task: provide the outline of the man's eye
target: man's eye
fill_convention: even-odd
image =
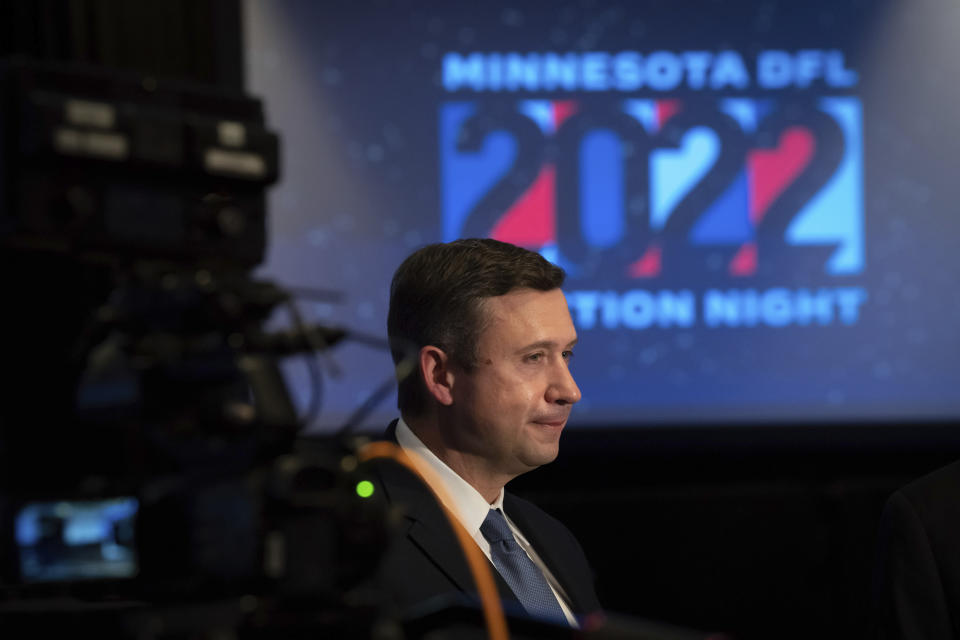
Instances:
[[[529,362],[538,362],[543,359],[543,353],[535,353],[527,355],[526,359]]]
[[[568,361],[572,359],[574,355],[573,351],[567,350],[569,351],[563,351],[562,353],[562,357],[566,360]]]

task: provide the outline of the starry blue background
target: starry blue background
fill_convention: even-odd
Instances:
[[[300,302],[309,321],[343,326],[365,334],[384,336],[388,286],[393,270],[413,249],[443,239],[438,145],[438,106],[450,97],[441,87],[441,57],[446,51],[733,50],[840,48],[861,77],[857,92],[863,104],[866,268],[854,283],[866,288],[870,297],[856,326],[618,331],[582,330],[574,371],[585,396],[570,424],[575,427],[680,423],[726,424],[762,421],[777,424],[817,421],[874,422],[895,419],[960,418],[957,321],[960,315],[957,201],[960,189],[955,170],[960,134],[952,109],[960,100],[955,61],[960,58],[960,9],[952,3],[889,1],[804,2],[607,2],[593,1],[460,4],[373,2],[334,3],[288,0],[245,3],[247,90],[265,99],[268,123],[282,135],[282,180],[269,196],[270,244],[261,275],[290,286],[320,291]],[[315,430],[328,430],[341,424],[393,372],[388,354],[361,344],[344,343],[321,358],[324,375],[323,406]],[[284,368],[302,406],[311,392],[306,366],[294,358]],[[394,399],[388,396],[363,423],[374,432],[395,415]]]

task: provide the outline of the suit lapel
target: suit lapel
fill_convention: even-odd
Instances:
[[[579,575],[571,563],[566,561],[569,552],[561,548],[556,539],[550,536],[545,522],[540,522],[530,510],[508,493],[504,495],[504,503],[508,514],[520,529],[559,583],[569,599],[574,613],[588,610],[589,597],[585,596],[581,588],[589,577]]]
[[[407,469],[392,464],[383,466],[379,471],[388,494],[388,502],[402,506],[407,523],[406,536],[439,570],[443,572],[455,587],[464,593],[476,593],[476,586],[463,552],[443,511],[431,492]],[[493,574],[502,599],[516,601],[516,596],[490,562],[487,563]],[[395,420],[387,430],[386,438],[395,442]]]
[[[434,501],[432,495],[413,490],[408,491],[400,490],[396,499],[406,506],[405,515],[409,524],[406,534],[413,544],[432,561],[450,580],[460,591],[470,591],[473,581],[461,550],[458,545],[448,523],[439,506]]]
[[[463,592],[476,593],[476,584],[468,565],[463,551],[457,543],[455,534],[451,530],[451,524],[446,518],[431,494],[427,503],[420,502],[416,507],[411,506],[406,514],[410,524],[407,534],[411,541]],[[488,560],[487,565],[494,577],[501,599],[519,602],[511,589],[493,565]]]

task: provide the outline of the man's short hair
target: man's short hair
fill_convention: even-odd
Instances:
[[[454,362],[468,370],[476,365],[477,343],[486,323],[482,313],[483,300],[519,289],[550,291],[561,287],[565,277],[564,271],[535,252],[493,239],[464,239],[446,243],[428,245],[411,254],[397,269],[391,283],[388,319],[388,331],[394,363],[399,365],[405,356],[414,356],[423,346],[430,345],[443,349]],[[418,365],[406,376],[401,375],[398,393],[398,407],[404,415],[418,415],[424,410],[427,396]]]

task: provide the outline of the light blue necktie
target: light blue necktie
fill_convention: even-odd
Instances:
[[[516,595],[524,608],[530,615],[565,625],[567,621],[559,604],[543,574],[516,541],[502,512],[497,509],[491,509],[480,528],[481,533],[490,544],[493,563],[501,575]]]

